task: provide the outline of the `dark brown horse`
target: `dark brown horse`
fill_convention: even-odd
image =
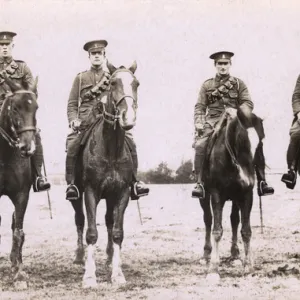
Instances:
[[[220,259],[219,256],[219,247],[223,232],[222,223],[222,214],[224,205],[227,200],[232,200],[232,209],[230,218],[232,227],[232,237],[231,256],[233,260],[239,257],[239,251],[237,243],[237,232],[241,215],[241,233],[244,244],[245,255],[244,264],[244,271],[248,272],[252,270],[252,263],[250,246],[251,234],[250,217],[253,200],[253,189],[255,181],[255,166],[254,158],[258,143],[258,138],[254,128],[249,127],[249,123],[242,111],[238,111],[237,117],[227,120],[224,113],[224,120],[226,124],[211,138],[214,142],[210,155],[205,176],[205,184],[207,192],[204,199],[200,201],[202,207],[204,212],[204,220],[206,228],[206,233],[204,251],[204,257],[208,264],[208,276],[206,277],[219,280],[218,268]],[[211,244],[211,233],[212,219],[213,221],[213,248]],[[257,119],[255,115],[252,115],[253,119]]]
[[[87,257],[85,263],[85,273],[83,279],[83,288],[96,287],[96,266],[94,258],[95,245],[98,238],[98,233],[96,225],[96,211],[100,199],[106,199],[107,210],[105,218],[108,233],[107,256],[107,265],[111,274],[111,282],[117,284],[126,283],[121,267],[120,252],[124,234],[123,229],[124,214],[129,201],[130,189],[133,173],[133,164],[129,149],[125,139],[125,132],[135,126],[137,105],[137,91],[139,83],[134,74],[137,67],[135,62],[129,69],[122,67],[117,69],[111,65],[108,65],[111,75],[109,90],[106,95],[103,95],[100,103],[101,117],[95,123],[82,152],[81,167],[77,168],[76,184],[79,188],[80,199],[72,202],[75,213],[75,220],[78,236],[78,245],[75,262],[83,263],[84,254],[83,239],[84,220],[83,207],[83,193],[85,202],[88,225],[86,234],[87,250]]]
[[[12,94],[6,96],[3,103],[0,115],[0,196],[7,195],[11,200],[15,208],[12,218],[12,247],[10,256],[15,285],[25,288],[27,287],[27,275],[23,269],[22,256],[22,249],[24,241],[23,222],[29,198],[29,193],[32,183],[30,156],[34,153],[35,149],[36,117],[36,113],[38,106],[36,92],[36,82],[33,86],[27,88],[29,89],[24,89],[17,85],[11,85]]]

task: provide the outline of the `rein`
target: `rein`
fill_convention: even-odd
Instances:
[[[0,135],[6,140],[10,147],[15,148],[17,147],[19,143],[19,139],[18,134],[28,131],[35,131],[37,130],[35,126],[29,126],[23,127],[17,130],[13,124],[13,120],[11,114],[11,104],[10,102],[8,109],[8,115],[10,122],[11,129],[13,133],[14,137],[11,137],[0,125]],[[32,94],[36,95],[34,92],[30,91],[23,90],[19,90],[19,91],[14,92],[14,94]]]
[[[106,111],[105,103],[101,102],[103,107],[103,120],[114,127],[114,131],[116,129],[116,125],[120,118],[121,117],[119,113],[118,107],[121,102],[127,97],[128,97],[132,98],[134,102],[136,102],[136,98],[135,100],[132,96],[124,95],[122,97],[115,102],[116,101],[113,101],[114,111],[116,113],[112,114]],[[112,74],[110,80],[118,73],[121,72],[127,72],[129,73],[135,78],[134,74],[129,70],[125,69],[118,69]],[[108,90],[107,88],[108,94],[108,101],[109,103],[112,97],[111,91],[111,87],[109,86]]]

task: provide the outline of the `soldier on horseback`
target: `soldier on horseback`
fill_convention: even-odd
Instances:
[[[232,117],[236,116],[238,106],[250,120],[253,107],[253,103],[251,99],[247,88],[244,82],[236,77],[230,76],[229,71],[231,64],[231,58],[234,54],[231,52],[223,51],[215,53],[210,56],[214,61],[217,72],[216,76],[204,82],[199,93],[198,100],[195,106],[194,119],[196,134],[194,146],[195,150],[195,159],[194,163],[195,169],[195,173],[197,177],[197,183],[192,193],[192,197],[203,199],[205,196],[205,191],[203,181],[203,174],[207,148],[210,138],[214,131],[215,126],[218,122],[224,113]],[[274,193],[274,189],[267,184],[265,178],[265,164],[264,160],[262,139],[264,138],[264,132],[261,120],[253,124],[260,141],[257,149],[259,159],[256,160],[255,168],[258,182],[258,195],[262,196]]]
[[[14,46],[13,42],[13,38],[17,34],[13,32],[4,31],[0,33],[0,107],[2,107],[3,102],[6,96],[12,92],[8,84],[6,84],[6,81],[10,81],[14,83],[19,85],[24,88],[28,85],[34,84],[34,80],[31,71],[25,62],[18,60],[14,60],[12,56],[12,51]],[[31,159],[32,167],[34,171],[33,178],[33,188],[35,192],[44,191],[50,189],[50,184],[44,176],[42,176],[41,169],[44,161],[43,154],[43,147],[42,147],[40,134],[37,132],[35,137],[36,141],[36,150],[34,154]]]
[[[75,183],[75,167],[79,152],[83,133],[87,130],[94,120],[91,116],[96,105],[99,103],[101,94],[109,88],[109,82],[110,74],[107,65],[107,61],[105,53],[105,48],[108,44],[106,40],[98,40],[85,43],[83,49],[89,53],[89,57],[91,64],[90,70],[78,74],[75,79],[69,97],[67,111],[69,126],[72,130],[67,139],[66,175],[66,179],[68,186],[66,192],[66,200],[77,200],[79,197],[79,191]],[[140,197],[149,194],[149,189],[141,182],[136,179],[137,174],[138,162],[136,146],[131,133],[127,131],[125,137],[131,153],[132,160],[134,165],[134,174],[131,187],[131,199],[136,201]]]
[[[300,135],[300,75],[299,75],[295,86],[292,98],[292,106],[294,118],[289,134],[290,134],[290,141],[287,152],[287,158],[288,172],[283,175],[281,180],[286,184],[287,188],[292,189],[296,186],[297,170],[299,159]]]

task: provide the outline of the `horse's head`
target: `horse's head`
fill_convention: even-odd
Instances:
[[[124,67],[116,68],[112,65],[108,63],[108,68],[111,74],[110,83],[110,97],[108,97],[108,101],[112,101],[112,106],[113,104],[115,110],[114,113],[116,116],[122,129],[128,130],[135,126],[136,119],[137,103],[137,90],[139,85],[139,81],[137,79],[134,74],[137,68],[136,62],[135,61],[129,69]]]
[[[19,148],[22,156],[30,156],[34,153],[35,149],[36,120],[36,112],[38,107],[37,100],[37,78],[33,85],[29,85],[26,89],[16,84],[7,83],[11,87],[12,93],[7,96],[3,104],[0,120],[1,120],[1,136],[12,146]]]

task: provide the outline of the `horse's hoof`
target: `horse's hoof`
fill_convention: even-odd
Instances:
[[[28,285],[26,281],[16,281],[15,280],[14,285],[15,290],[19,291],[26,290],[28,289]]]
[[[93,289],[97,288],[97,283],[96,278],[90,277],[89,278],[85,278],[83,281],[82,285],[83,289]]]
[[[209,264],[210,258],[205,257],[201,257],[203,258],[200,258],[199,262],[201,266],[207,266]]]
[[[241,260],[237,258],[232,258],[231,263],[232,266],[235,267],[241,267],[243,264]]]
[[[243,275],[246,276],[253,273],[254,271],[253,267],[250,265],[246,265],[244,268],[244,270]]]
[[[117,275],[119,276],[111,277],[111,281],[112,285],[113,285],[117,286],[126,284],[126,280],[124,276],[122,275]]]
[[[209,273],[208,275],[207,273],[206,280],[207,280],[209,284],[214,285],[218,284],[220,281],[220,275],[217,273]]]

